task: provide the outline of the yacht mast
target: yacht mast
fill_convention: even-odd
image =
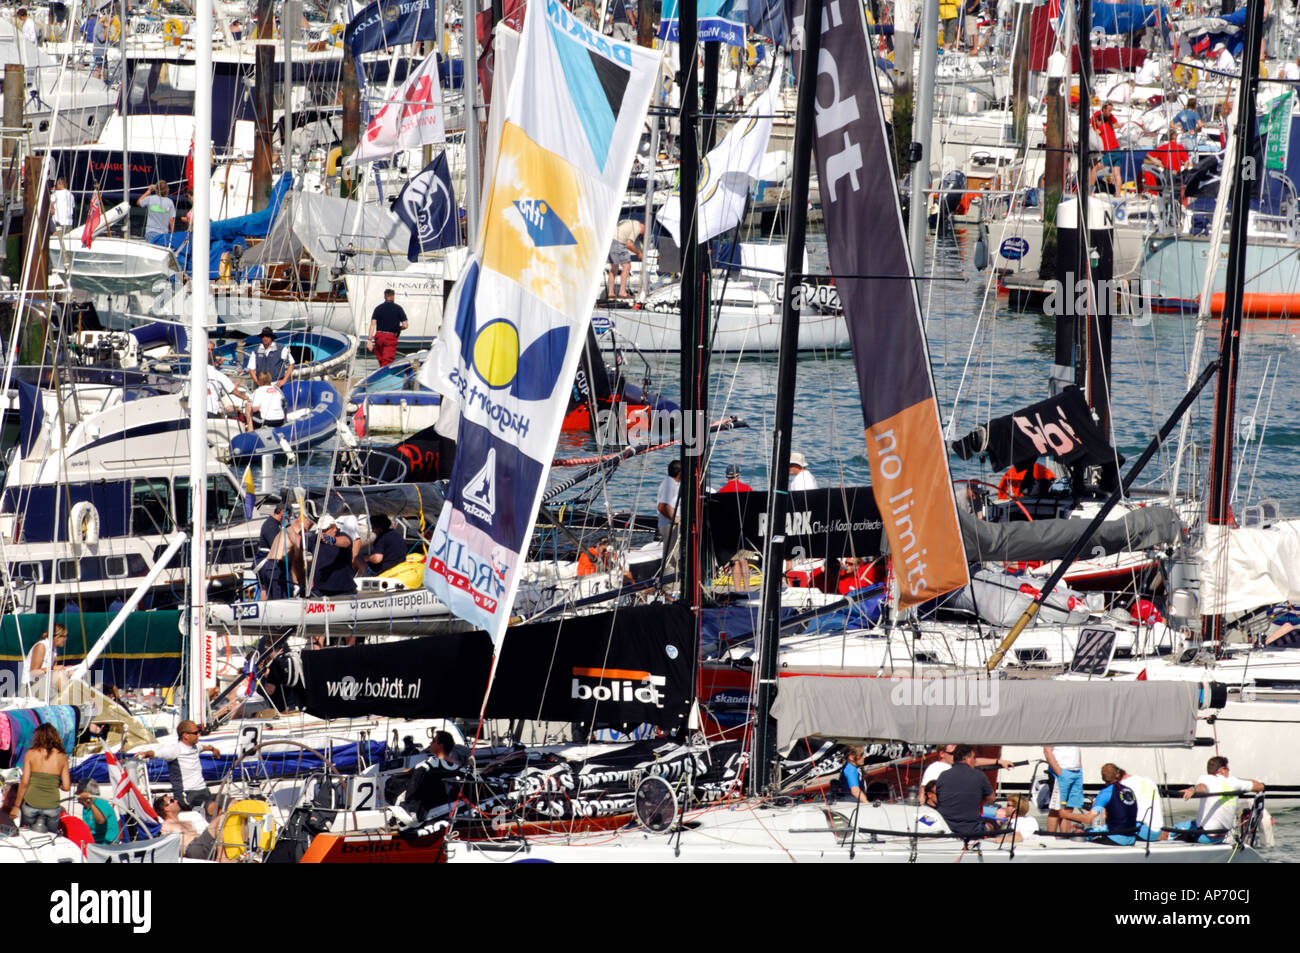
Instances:
[[[1230,239],[1228,243],[1225,295],[1221,323],[1219,374],[1216,382],[1214,424],[1210,465],[1206,542],[1208,560],[1226,560],[1227,531],[1233,522],[1230,510],[1236,388],[1242,319],[1251,185],[1265,170],[1255,168],[1254,154],[1257,130],[1256,104],[1262,34],[1264,0],[1249,0],[1235,136],[1239,147],[1235,154],[1236,168],[1222,170],[1232,178],[1228,198],[1230,202]],[[1224,630],[1223,615],[1216,613],[1202,616],[1201,638],[1220,645]]]
[[[754,747],[751,757],[751,793],[762,796],[774,780],[771,757],[776,747],[776,726],[769,715],[776,696],[777,660],[780,638],[780,616],[785,548],[784,526],[789,502],[788,488],[800,319],[797,303],[801,284],[813,137],[813,123],[822,17],[822,0],[805,0],[802,29],[792,23],[792,38],[801,38],[792,179],[783,295],[774,430],[766,508],[769,528],[765,542],[759,625]]]
[[[189,644],[186,717],[202,724],[205,719],[206,705],[205,682],[211,654],[204,635],[206,588],[206,469],[208,448],[207,437],[207,330],[209,318],[210,252],[210,214],[212,83],[212,47],[213,0],[196,0],[196,76],[194,152],[194,188],[191,232],[193,273],[191,286],[193,309],[190,336],[190,371],[189,394],[190,430],[190,503],[191,519]]]

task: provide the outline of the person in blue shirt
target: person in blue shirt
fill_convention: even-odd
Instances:
[[[1097,833],[1114,844],[1127,846],[1135,843],[1138,826],[1138,807],[1135,792],[1129,787],[1121,783],[1122,770],[1112,763],[1102,765],[1101,776],[1105,785],[1094,800],[1091,811],[1086,813],[1062,811],[1062,817],[1088,825],[1088,831]],[[1105,826],[1094,826],[1104,811],[1105,817]]]
[[[100,792],[97,782],[87,779],[78,785],[77,799],[82,809],[82,819],[90,829],[96,844],[106,845],[115,843],[119,837],[119,827],[117,815],[109,802],[98,796]]]
[[[859,745],[851,745],[846,748],[846,764],[841,775],[850,799],[863,803],[870,803],[870,799],[865,794],[861,780],[860,770],[865,762],[865,749]]]

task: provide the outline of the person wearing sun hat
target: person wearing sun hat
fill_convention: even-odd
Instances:
[[[818,490],[818,483],[815,477],[807,467],[806,457],[801,452],[791,452],[789,463],[789,483],[788,490],[794,491]]]
[[[260,387],[259,374],[263,372],[270,374],[272,384],[278,388],[282,388],[292,375],[294,357],[287,346],[275,344],[275,332],[268,326],[263,328],[259,336],[261,344],[249,354],[246,369],[250,376],[254,388]]]

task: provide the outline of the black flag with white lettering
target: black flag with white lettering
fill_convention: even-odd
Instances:
[[[1068,465],[1103,465],[1116,462],[1117,454],[1093,419],[1086,400],[1078,386],[1070,385],[1058,396],[1036,403],[1014,413],[994,419],[951,444],[953,451],[964,460],[987,452],[993,470],[1001,470],[1013,464],[1022,464],[1048,454]],[[1123,456],[1118,456],[1118,463],[1123,464]]]
[[[456,245],[458,241],[458,211],[444,151],[436,157],[423,170],[409,180],[397,197],[394,211],[410,231],[411,235],[407,258],[414,263],[422,253]]]

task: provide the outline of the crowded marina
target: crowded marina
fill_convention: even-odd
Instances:
[[[0,9],[3,407],[0,513],[0,862],[73,864],[772,863],[1238,864],[1294,860],[1300,824],[1300,500],[1288,363],[1300,301],[1300,163],[1288,155],[1300,75],[1300,21],[1290,4],[925,0],[404,2],[83,0]]]

